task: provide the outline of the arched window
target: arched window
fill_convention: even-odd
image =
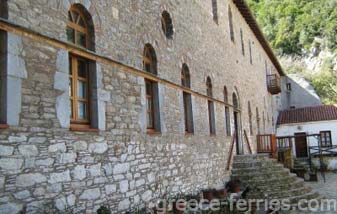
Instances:
[[[206,83],[207,91],[207,96],[212,97],[213,95],[213,93],[212,88],[213,90],[212,86],[212,82],[210,77],[207,77]]]
[[[230,36],[231,40],[234,42],[235,39],[234,36],[233,19],[233,17],[232,13],[231,8],[232,7],[228,6],[228,18],[229,22]]]
[[[161,21],[162,25],[162,29],[165,35],[168,39],[172,39],[173,37],[173,33],[174,33],[172,20],[171,16],[167,11],[163,11]]]
[[[146,44],[144,49],[143,58],[144,70],[147,72],[151,73],[155,75],[157,75],[157,59],[156,54],[154,49],[150,44]]]
[[[258,107],[256,107],[256,118],[257,130],[258,134],[261,134],[260,129],[260,117]]]
[[[182,86],[187,87],[185,88],[189,88],[191,87],[190,84],[190,76],[189,67],[184,63],[182,66],[181,76]]]
[[[239,109],[240,108],[238,98],[236,94],[237,93],[233,93],[232,97],[233,101],[233,105],[235,109]]]
[[[73,128],[88,128],[88,126],[94,126],[91,122],[94,117],[96,110],[91,108],[96,108],[92,105],[90,98],[93,97],[93,89],[90,84],[90,79],[94,79],[95,71],[93,71],[95,63],[89,60],[70,53],[69,56],[69,72],[70,84],[69,89],[71,109],[71,123]],[[94,50],[93,32],[94,32],[93,26],[90,15],[81,4],[74,4],[68,12],[67,37],[68,41],[76,45],[89,49]]]
[[[212,0],[212,8],[213,18],[214,22],[218,24],[218,13],[217,0]]]
[[[224,92],[223,90],[224,96],[224,102],[227,103],[228,103],[228,91],[226,86],[224,86]]]
[[[192,103],[191,94],[186,92],[183,92],[183,97],[184,111],[185,129],[185,133],[194,133],[193,115],[192,108]],[[188,66],[185,64],[183,64],[181,74],[181,78],[182,86],[187,87],[185,88],[190,88],[190,74]]]
[[[145,78],[146,99],[147,127],[148,133],[159,132],[161,131],[160,118],[159,104],[158,83],[154,81]],[[144,48],[143,57],[143,62],[144,70],[155,75],[157,75],[157,61],[156,54],[154,49],[150,44],[146,44]]]
[[[226,128],[226,132],[227,136],[230,136],[231,135],[231,131],[230,116],[230,111],[228,106],[226,106],[225,108],[225,112]],[[224,91],[223,89],[224,97],[224,101],[227,105],[228,103],[228,91],[226,86],[224,86]]]
[[[215,135],[216,134],[215,121],[215,117],[214,102],[212,100],[208,100],[208,109],[209,123],[210,133],[211,135]],[[212,82],[210,77],[207,77],[206,83],[207,91],[207,96],[212,97],[213,95],[212,86]]]
[[[249,100],[248,102],[248,109],[249,123],[250,135],[253,135],[253,131],[252,118],[252,113],[251,104]]]

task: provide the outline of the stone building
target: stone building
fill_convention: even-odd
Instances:
[[[173,194],[181,191],[190,192],[217,185],[228,178],[229,173],[226,169],[232,141],[235,142],[234,153],[247,153],[246,133],[254,152],[256,133],[273,133],[274,117],[277,108],[272,95],[278,93],[268,83],[273,83],[272,74],[276,79],[283,75],[282,70],[243,0],[208,1],[204,0],[188,1],[162,0],[158,1],[114,0],[1,0],[1,50],[0,155],[0,213],[18,213],[21,209],[28,213],[37,213],[54,206],[62,212],[91,213],[102,205],[108,206],[118,214],[158,197],[167,189]]]

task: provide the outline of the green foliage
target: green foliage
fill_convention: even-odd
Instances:
[[[317,92],[322,98],[323,103],[328,104],[336,104],[337,102],[337,73],[332,71],[333,70],[326,70],[312,76],[311,81],[313,85]]]
[[[323,38],[326,42],[323,47],[327,47],[334,51],[337,51],[337,0],[256,0],[247,0],[247,1],[257,18],[257,20],[270,43],[276,52],[281,55],[285,54],[290,55],[299,55],[303,52],[311,48],[316,37]]]

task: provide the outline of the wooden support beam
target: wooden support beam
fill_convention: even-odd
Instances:
[[[227,107],[233,107],[233,105],[228,104],[221,100],[219,100],[196,91],[182,86],[167,80],[160,78],[142,70],[137,69],[128,65],[123,64],[113,59],[99,54],[80,47],[73,44],[50,37],[37,32],[22,26],[18,25],[0,17],[0,30],[2,30],[11,33],[34,40],[40,42],[50,45],[54,47],[66,50],[76,55],[101,63],[109,65],[113,68],[117,70],[136,75],[159,83],[166,86],[189,93],[194,96],[206,99],[223,105]]]

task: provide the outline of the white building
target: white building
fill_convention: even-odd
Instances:
[[[292,140],[293,153],[295,158],[305,158],[310,156],[313,157],[317,156],[317,152],[321,149],[325,157],[331,157],[327,164],[330,169],[337,169],[337,107],[332,105],[322,105],[320,106],[316,106],[294,109],[287,110],[280,112],[277,129],[277,137],[289,136]],[[321,148],[319,143],[319,139],[321,139]]]

